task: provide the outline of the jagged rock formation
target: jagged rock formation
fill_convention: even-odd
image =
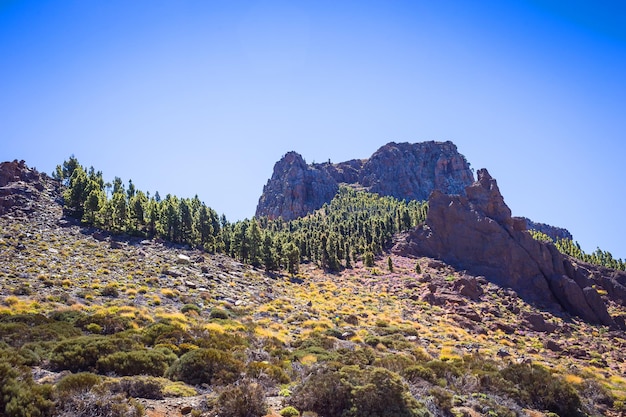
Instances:
[[[4,162],[0,163],[0,215],[10,214],[14,216],[22,216],[30,214],[43,204],[43,198],[52,198],[47,191],[53,191],[59,186],[58,182],[53,180],[45,174],[40,173],[35,169],[27,167],[24,161],[19,161],[15,160],[11,162]]]
[[[499,285],[511,288],[521,296],[546,308],[555,309],[559,307],[592,323],[623,327],[623,322],[617,323],[608,313],[606,304],[596,288],[603,288],[613,301],[626,305],[626,273],[604,270],[578,261],[559,252],[553,244],[537,241],[527,232],[525,219],[512,217],[495,181],[485,169],[478,171],[478,181],[466,188],[466,195],[447,195],[435,189],[429,199],[429,211],[425,224],[397,237],[392,252],[406,256],[426,256],[436,258],[477,275],[483,275]]]
[[[379,149],[367,160],[352,160],[335,164],[329,163],[307,165],[299,154],[290,151],[275,165],[273,174],[264,189],[256,210],[256,216],[281,217],[288,220],[303,216],[321,207],[333,198],[340,184],[346,184],[375,193],[392,196],[401,199],[425,200],[433,190],[439,190],[447,194],[463,194],[465,187],[472,183],[473,175],[467,162],[452,142],[438,142],[430,141],[416,144],[390,142]]]
[[[318,209],[326,202],[331,201],[338,189],[338,184],[327,171],[314,165],[307,165],[302,156],[294,152],[288,152],[280,161],[275,164],[272,177],[265,186],[257,207],[256,216],[267,216],[272,219],[282,217],[288,220],[296,218]]]

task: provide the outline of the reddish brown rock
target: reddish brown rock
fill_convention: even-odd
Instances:
[[[575,260],[560,253],[553,244],[535,240],[514,221],[494,179],[484,169],[478,171],[478,181],[466,188],[466,195],[446,195],[436,190],[429,197],[429,210],[425,224],[397,237],[392,251],[399,255],[419,257],[424,256],[439,259],[459,269],[464,269],[475,275],[483,275],[496,284],[513,289],[522,297],[529,301],[551,309],[563,308],[570,313],[581,317],[590,322],[616,326],[608,312],[605,304],[595,289],[590,284],[589,271]],[[614,278],[611,282],[618,293],[620,283]]]

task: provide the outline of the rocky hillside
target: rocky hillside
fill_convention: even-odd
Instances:
[[[478,171],[478,181],[465,189],[466,196],[448,195],[436,190],[429,199],[429,210],[425,224],[397,237],[393,252],[407,256],[427,256],[440,259],[460,269],[466,269],[475,274],[483,275],[499,285],[512,288],[529,301],[551,311],[565,310],[588,321],[626,330],[625,316],[611,317],[607,309],[613,302],[626,307],[626,272],[609,270],[583,263],[560,253],[553,244],[534,240],[526,230],[527,224],[526,219],[512,217],[510,209],[506,205],[495,180],[484,169]],[[600,295],[599,290],[605,295],[604,300]]]
[[[240,417],[281,416],[342,417],[399,415],[409,417],[486,416],[622,416],[626,410],[626,336],[619,323],[626,310],[618,296],[621,274],[556,256],[549,245],[527,243],[521,220],[512,218],[494,181],[484,170],[463,197],[434,192],[426,226],[396,237],[395,249],[366,267],[361,259],[331,275],[312,262],[303,264],[298,275],[265,271],[221,255],[157,240],[108,233],[63,216],[58,183],[18,162],[2,164],[0,193],[5,209],[0,218],[0,416],[201,416]],[[578,302],[590,308],[596,319],[569,308],[566,302]],[[563,294],[547,278],[562,272]],[[528,290],[548,291],[546,298],[529,296]],[[489,236],[501,249],[486,250]],[[580,299],[566,296],[571,289]]]
[[[307,164],[301,156],[294,152],[289,152],[276,164],[271,178],[265,186],[257,207],[256,216],[267,216],[272,219],[280,217],[287,220],[303,216],[319,208],[332,199],[338,189],[339,184],[348,184],[354,187],[383,195],[410,200],[426,200],[433,190],[439,190],[447,194],[463,194],[465,187],[472,183],[473,175],[467,162],[452,142],[430,142],[412,144],[391,142],[380,148],[368,160],[354,160],[338,163]]]

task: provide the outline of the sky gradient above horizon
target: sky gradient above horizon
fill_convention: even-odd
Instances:
[[[393,1],[366,2],[210,1],[14,1],[0,0],[0,160],[24,159],[31,166],[49,173],[73,153],[82,164],[103,171],[106,180],[118,176],[143,190],[200,199],[232,221],[253,216],[259,197],[276,161],[293,149],[311,163],[366,158],[387,142],[453,141],[475,169],[486,167],[498,183],[512,214],[567,228],[588,253],[598,246],[619,258],[626,258],[626,235],[624,182],[626,118],[626,3],[601,1]]]

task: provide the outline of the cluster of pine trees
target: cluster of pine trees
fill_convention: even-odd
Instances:
[[[281,219],[247,219],[232,223],[199,200],[197,196],[191,199],[168,195],[162,200],[158,192],[152,195],[136,189],[131,180],[126,186],[117,176],[112,183],[105,183],[102,172],[84,168],[73,155],[57,168],[53,176],[67,186],[64,195],[65,208],[84,223],[114,232],[161,239],[202,249],[212,253],[223,253],[241,261],[271,271],[285,269],[292,273],[297,273],[301,262],[313,262],[331,271],[349,268],[361,258],[366,266],[372,266],[375,256],[381,254],[389,245],[394,234],[407,230],[425,221],[428,203],[415,201],[408,202],[342,187],[332,201],[321,209],[305,217],[286,222]],[[553,242],[561,252],[586,262],[626,271],[626,261],[614,259],[610,252],[599,249],[590,254],[585,253],[577,242],[567,239]],[[553,241],[546,234],[533,232],[535,239]]]
[[[185,244],[211,252],[224,253],[243,262],[271,271],[285,269],[292,273],[297,273],[301,262],[314,262],[331,271],[349,268],[361,257],[367,265],[372,265],[375,255],[382,253],[395,233],[406,230],[425,220],[427,206],[425,202],[405,202],[343,187],[333,201],[314,214],[288,222],[264,218],[243,220],[231,223],[195,197],[188,199],[168,195],[162,200],[157,191],[154,196],[137,189],[130,180],[127,186],[117,176],[112,183],[106,183],[101,172],[93,168],[85,169],[73,156],[57,167],[53,176],[65,184],[64,201],[66,210],[86,224],[114,232],[163,239],[171,242]]]
[[[593,253],[589,254],[583,251],[578,242],[575,242],[570,239],[559,239],[555,242],[552,238],[541,232],[530,230],[531,233],[535,239],[554,243],[558,250],[562,253],[571,256],[584,262],[619,270],[626,270],[626,262],[621,259],[615,259],[610,252],[601,250],[599,247]]]

